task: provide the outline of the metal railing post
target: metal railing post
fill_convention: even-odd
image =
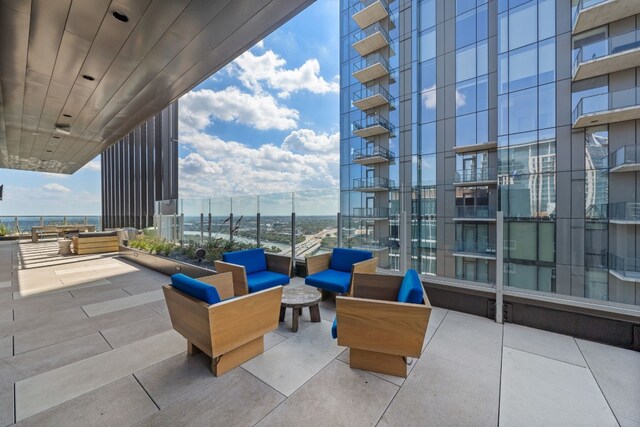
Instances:
[[[258,212],[256,215],[256,243],[259,248],[261,245],[261,214]]]
[[[502,211],[498,211],[496,215],[496,238],[497,242],[496,251],[496,313],[495,322],[502,324],[503,322],[503,277],[504,273],[503,266],[503,260],[504,244],[503,233],[504,217]]]
[[[204,244],[203,243],[204,237],[204,215],[202,212],[200,215],[200,245]]]
[[[295,256],[296,238],[296,229],[295,212],[292,212],[291,217],[291,239],[292,237],[291,246],[292,271],[290,275],[292,275],[296,270],[296,260]]]
[[[340,212],[338,212],[337,215],[337,247],[342,247],[342,216]]]
[[[208,228],[207,226],[208,234],[208,240],[211,241],[212,235],[212,216],[210,212],[208,214]]]
[[[233,213],[230,213],[229,218],[229,241],[232,242],[233,242]]]

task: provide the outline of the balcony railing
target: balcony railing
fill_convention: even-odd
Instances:
[[[472,220],[496,220],[496,208],[492,206],[456,206],[456,210],[455,219]]]
[[[386,178],[378,177],[371,177],[369,178],[362,178],[353,180],[353,190],[356,191],[370,192],[373,191],[388,191],[394,187],[394,181],[390,180]]]
[[[599,27],[618,20],[633,16],[640,13],[640,3],[636,0],[579,0],[573,13],[572,20],[572,33],[575,34]]]
[[[573,112],[573,127],[575,128],[598,124],[603,124],[628,120],[634,120],[640,118],[640,88],[636,87],[634,88],[585,97],[580,100]]]
[[[465,241],[456,241],[453,249],[454,255],[473,257],[490,258],[496,258],[496,247],[494,243],[485,242]]]
[[[354,135],[364,138],[368,138],[373,136],[385,134],[389,134],[389,137],[394,137],[395,126],[386,119],[378,114],[369,115],[362,119],[352,122],[352,131]]]
[[[610,172],[620,172],[640,170],[640,146],[634,145],[628,145],[622,147],[609,155],[609,162]]]
[[[602,3],[607,0],[579,0],[574,11],[572,18],[572,26],[575,26],[579,15],[582,10],[596,5]]]
[[[352,162],[365,165],[371,164],[391,162],[394,161],[395,157],[394,153],[385,148],[378,146],[369,146],[359,150],[355,150],[352,156]]]
[[[640,31],[639,29],[582,46],[576,53],[573,65],[573,72],[574,80],[578,80],[619,71],[630,67],[629,61],[640,66]],[[612,55],[617,55],[627,52],[631,53],[634,50],[634,59],[622,61],[617,57],[606,62],[606,58]]]
[[[465,169],[457,170],[454,185],[465,185],[488,184],[497,182],[497,168],[483,167],[484,168],[470,169]]]
[[[21,216],[0,216],[0,224],[7,236],[31,236],[31,228],[35,226],[70,225],[94,225],[98,231],[102,229],[102,216],[96,216],[73,215],[59,216],[34,216],[25,215]]]
[[[373,108],[388,104],[390,109],[391,110],[395,109],[395,100],[383,86],[379,84],[376,84],[369,87],[364,87],[357,91],[353,92],[352,99],[353,105],[363,111]]]
[[[616,221],[632,223],[640,223],[640,203],[636,202],[619,202],[615,203],[609,203],[609,219],[615,222]]]
[[[390,12],[387,2],[384,0],[362,0],[354,5],[351,10],[351,16],[360,28],[365,28],[376,22],[388,17]]]
[[[376,23],[355,34],[354,33],[352,45],[357,52],[362,56],[363,56],[389,45],[390,39],[386,30],[380,23]]]
[[[355,218],[374,219],[388,219],[390,212],[390,208],[353,208],[353,215]]]
[[[362,249],[366,250],[377,251],[389,248],[390,240],[389,238],[380,238],[376,239],[371,237],[365,237],[363,238],[357,237],[354,238],[349,241],[349,246],[353,248]]]
[[[635,281],[640,281],[640,259],[636,258],[624,257],[619,256],[609,253],[609,271],[622,280]]]
[[[352,73],[354,77],[364,84],[368,82],[382,77],[388,75],[393,81],[393,72],[390,67],[387,59],[379,53],[374,53],[363,57],[360,61],[356,61],[352,66]]]

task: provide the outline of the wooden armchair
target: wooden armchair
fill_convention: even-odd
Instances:
[[[214,375],[219,376],[260,354],[264,351],[264,334],[274,330],[278,327],[282,290],[281,286],[234,298],[234,288],[231,272],[195,279],[214,287],[221,301],[211,304],[179,290],[170,285],[165,285],[163,289],[173,328],[187,339],[187,351],[191,355],[203,352],[212,358],[211,368]]]
[[[285,285],[289,283],[292,266],[292,261],[291,257],[265,253],[263,248],[254,249],[223,253],[223,260],[214,262],[217,273],[231,272],[233,275],[234,292],[236,296],[244,295],[277,286],[281,285]]]
[[[355,273],[375,273],[377,268],[378,259],[373,257],[371,252],[361,250],[342,248],[334,248],[332,253],[323,254],[309,257],[306,257],[307,275],[305,280],[305,284],[321,289],[321,290],[340,294],[349,294],[352,287],[353,277]]]
[[[431,311],[431,306],[416,271],[410,269],[404,278],[396,276],[372,274],[354,274],[353,297],[336,297],[336,313],[337,339],[339,345],[350,347],[350,367],[403,377],[407,376],[406,357],[420,357]],[[423,302],[417,303],[397,302],[406,299],[407,292],[411,292],[410,300]]]

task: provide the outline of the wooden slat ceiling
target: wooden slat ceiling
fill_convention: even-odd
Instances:
[[[7,168],[72,174],[143,121],[150,117],[225,65],[310,4],[314,0],[0,0],[0,167]],[[127,23],[115,18],[114,12],[127,16]],[[69,129],[69,135],[54,131],[56,127]]]

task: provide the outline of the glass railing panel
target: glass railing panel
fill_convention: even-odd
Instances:
[[[600,4],[608,0],[579,0],[578,4],[575,7],[573,11],[572,20],[572,26],[575,26],[579,13],[584,9]]]
[[[619,166],[640,163],[640,146],[634,145],[628,145],[620,148],[614,152],[610,154],[610,168],[614,168]]]
[[[258,219],[257,215],[259,207],[259,196],[236,196],[231,198],[231,209],[233,213],[234,240],[249,244],[257,245],[257,241],[258,235],[257,231]]]
[[[585,62],[603,58],[607,56],[621,53],[640,48],[640,30],[637,30],[629,32],[592,43],[583,46],[576,51],[573,66],[573,72],[575,73],[579,65]]]
[[[367,178],[354,179],[353,184],[354,190],[361,189],[373,189],[377,188],[388,189],[395,187],[394,181],[390,180],[386,178],[378,177],[371,177]]]
[[[379,53],[374,53],[364,57],[359,61],[353,62],[353,71],[354,73],[358,71],[362,70],[379,63],[387,70],[390,70],[389,65],[387,60],[384,56]]]
[[[458,183],[473,182],[490,181],[497,180],[497,168],[483,167],[485,168],[467,169],[461,169],[456,171],[456,175],[455,182]]]
[[[456,252],[474,254],[486,256],[496,256],[496,247],[495,243],[487,242],[465,241],[456,241],[454,245],[453,250]]]
[[[374,23],[376,24],[371,25],[360,31],[356,31],[353,35],[352,43],[354,44],[360,41],[377,33],[380,33],[387,42],[389,42],[389,36],[385,28],[379,23]]]
[[[292,231],[292,219],[291,215],[294,211],[293,206],[293,195],[290,191],[285,193],[275,193],[260,196],[261,232],[261,245],[268,251],[278,253],[282,255],[291,255]],[[298,233],[295,238],[298,240]]]
[[[361,160],[369,158],[377,157],[381,157],[386,159],[389,161],[394,161],[395,157],[394,153],[383,147],[377,146],[370,146],[358,150],[354,150],[352,157],[353,161]]]
[[[573,121],[575,122],[581,115],[590,114],[605,112],[621,108],[626,108],[638,106],[640,102],[640,88],[631,88],[629,89],[590,96],[581,99],[573,112]]]
[[[390,208],[383,208],[353,208],[353,216],[356,218],[388,218],[390,213]]]
[[[360,2],[356,2],[356,4],[352,6],[351,15],[354,15],[359,12],[371,5],[378,2],[386,9],[389,14],[389,9],[388,4],[386,0],[361,0]]]
[[[302,259],[306,256],[310,256],[330,252],[338,245],[338,219],[337,214],[340,209],[339,190],[334,188],[294,192],[294,202],[296,217],[296,224],[297,234],[301,235],[304,239],[298,243],[299,238],[296,236],[296,259]]]
[[[43,219],[43,224],[46,226],[60,225],[64,225],[65,223],[65,217],[63,216],[44,216]]]
[[[640,221],[640,203],[636,202],[620,202],[616,203],[609,203],[609,218],[614,220],[635,221]]]
[[[211,239],[220,239],[231,240],[231,233],[234,227],[231,215],[232,210],[231,201],[231,197],[217,197],[208,199],[211,213]]]
[[[209,199],[180,199],[180,212],[182,216],[182,240],[187,241],[198,241],[202,243],[206,235],[209,210]]]
[[[390,134],[394,134],[395,130],[395,126],[386,119],[378,114],[369,115],[362,119],[352,122],[352,131],[355,131],[370,128],[376,126],[380,126],[387,130]]]
[[[609,254],[609,269],[627,278],[632,279],[640,279],[640,259],[636,258],[626,257],[619,256],[614,254]]]
[[[492,206],[456,206],[456,217],[459,218],[496,219],[496,208]]]

